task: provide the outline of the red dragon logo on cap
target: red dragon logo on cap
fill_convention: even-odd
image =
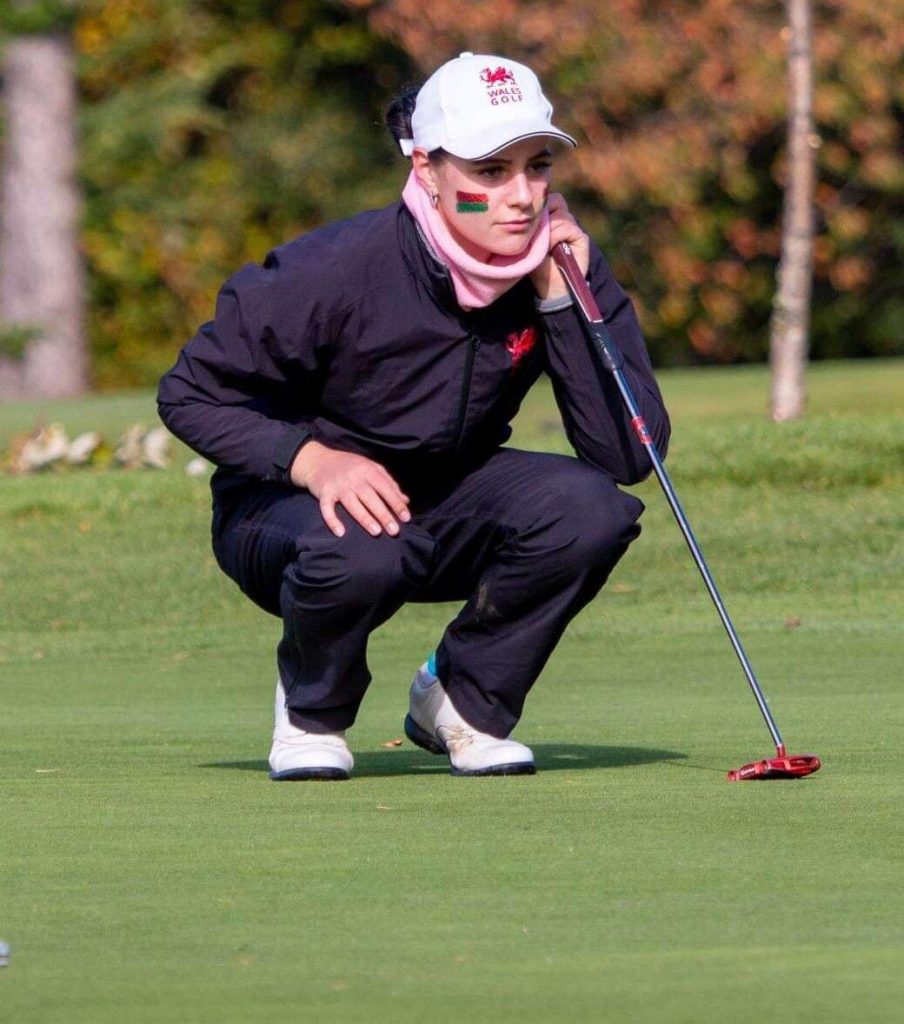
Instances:
[[[515,78],[513,72],[507,69],[502,65],[493,70],[488,67],[480,73],[480,77],[487,85],[508,84],[515,84]]]

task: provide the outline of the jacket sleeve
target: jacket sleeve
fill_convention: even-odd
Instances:
[[[622,484],[638,483],[652,471],[652,465],[644,445],[638,440],[630,424],[630,419],[611,373],[604,369],[584,330],[577,307],[569,306],[542,313],[546,333],[547,368],[569,440],[580,457],[606,471]],[[670,424],[632,304],[612,275],[601,253],[592,245],[588,280],[612,339],[624,357],[623,371],[660,454],[665,457],[670,433]]]
[[[163,376],[158,391],[158,411],[165,425],[186,444],[218,466],[261,479],[285,480],[295,454],[310,434],[307,423],[313,419],[319,352],[324,342],[323,313],[317,296],[323,293],[298,265],[285,266],[278,250],[270,254],[263,266],[248,265],[227,281],[219,293],[214,320],[203,325],[193,339],[183,348],[174,367]]]

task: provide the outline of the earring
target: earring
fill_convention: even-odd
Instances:
[[[430,199],[433,207],[435,210],[438,206],[439,198],[438,193],[432,193]]]

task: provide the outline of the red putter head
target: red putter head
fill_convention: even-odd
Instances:
[[[728,771],[727,778],[731,781],[765,780],[799,778],[812,774],[821,767],[820,759],[814,754],[794,755],[783,755],[777,757],[747,764],[736,770]]]

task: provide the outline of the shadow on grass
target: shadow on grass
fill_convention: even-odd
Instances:
[[[573,744],[532,744],[537,766],[540,772],[582,769],[606,769],[668,761],[681,761],[688,756],[681,752],[653,748],[600,746]],[[355,751],[355,777],[439,774],[448,774],[449,770],[445,757],[431,755],[423,751],[402,747],[384,750]],[[241,761],[229,761],[206,763],[198,767],[207,768],[266,773],[269,769],[266,761],[256,759]]]
[[[573,744],[532,744],[538,768],[545,771],[578,768],[614,768],[665,761],[683,760],[688,756],[682,752],[654,748],[602,746]]]

